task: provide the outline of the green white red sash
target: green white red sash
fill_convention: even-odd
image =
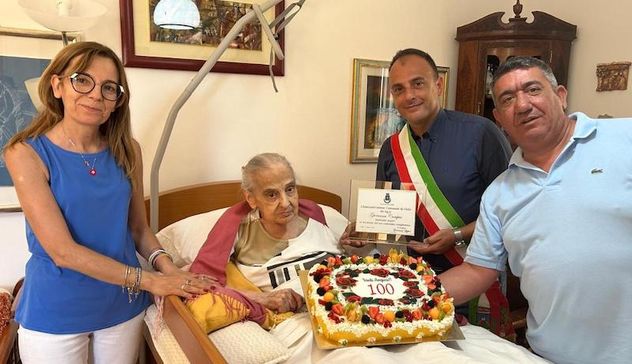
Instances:
[[[442,229],[463,227],[464,222],[439,188],[419,149],[412,136],[407,123],[398,135],[391,137],[391,145],[396,166],[403,189],[410,189],[414,188],[418,196],[418,204],[417,213],[427,232],[431,235]],[[463,257],[452,247],[444,256],[454,265],[460,265],[463,261]]]
[[[407,123],[398,134],[391,137],[391,146],[402,189],[415,189],[418,195],[417,204],[417,214],[430,236],[441,229],[456,228],[466,225],[447,199],[437,184],[413,137]],[[509,318],[508,301],[502,293],[497,280],[484,294],[489,304],[489,321],[486,326],[493,332],[500,336],[515,339],[515,333]],[[463,261],[463,256],[453,247],[443,254],[453,266],[460,265]],[[477,321],[478,297],[470,303],[470,320],[476,324],[482,324]]]

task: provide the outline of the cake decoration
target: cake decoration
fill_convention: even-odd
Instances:
[[[398,343],[407,338],[419,339],[435,336],[441,337],[448,334],[454,319],[454,306],[452,300],[442,287],[440,281],[428,264],[421,258],[410,257],[393,249],[386,255],[377,254],[373,256],[360,257],[355,255],[330,257],[309,269],[306,301],[310,312],[317,325],[319,333],[329,340],[343,346],[350,344],[363,344]]]

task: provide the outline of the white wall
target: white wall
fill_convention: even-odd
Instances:
[[[18,279],[24,276],[24,266],[29,256],[26,244],[25,236],[24,219],[22,213],[0,213],[0,287],[11,291]]]
[[[412,18],[409,13],[411,7],[419,9],[416,1],[400,1],[397,7],[385,1],[372,1],[370,9],[362,6],[368,1],[319,1],[308,0],[303,9],[286,30],[286,76],[277,78],[279,93],[274,94],[269,77],[257,76],[210,74],[182,110],[161,170],[161,189],[198,181],[240,178],[240,167],[254,154],[265,151],[276,151],[286,155],[295,167],[300,182],[346,194],[351,177],[371,178],[374,173],[374,165],[349,166],[350,111],[352,63],[353,57],[388,60],[397,49],[413,44],[426,47],[435,53],[441,64],[448,63],[454,51],[448,45],[452,43],[449,25],[432,16]],[[136,136],[142,139],[148,162],[158,140],[160,128],[173,101],[185,86],[193,73],[128,69],[134,92],[134,117],[149,122],[136,124]],[[437,37],[420,31],[421,20],[443,37]],[[156,94],[165,82],[159,78],[168,74],[172,88]],[[434,14],[444,10],[436,4],[428,8]],[[157,98],[158,105],[143,103],[148,98]],[[408,19],[401,22],[394,19]]]
[[[458,44],[454,39],[457,27],[496,11],[511,12],[512,1],[479,0],[475,2],[450,0],[436,2],[415,0],[307,0],[302,10],[289,25],[286,32],[286,76],[276,78],[279,94],[274,94],[269,77],[210,73],[180,112],[161,170],[161,190],[198,182],[240,178],[240,167],[254,154],[265,151],[276,151],[286,155],[295,167],[300,183],[320,187],[340,194],[347,202],[350,179],[372,179],[375,165],[349,164],[352,64],[353,57],[388,61],[399,48],[418,47],[431,53],[439,65],[451,67],[448,105],[454,105]],[[596,94],[595,64],[605,62],[632,60],[632,48],[625,46],[632,37],[632,32],[627,16],[632,9],[632,4],[624,0],[609,1],[607,7],[600,2],[563,0],[558,1],[530,0],[525,2],[523,15],[535,9],[547,12],[578,26],[578,37],[573,46],[570,74],[570,110],[584,110],[592,116],[603,113],[619,116],[632,115],[629,90]],[[171,105],[193,76],[194,72],[127,68],[132,93],[131,106],[134,133],[144,151],[145,184],[147,193],[151,162],[165,120]],[[17,226],[12,217],[1,215],[0,220],[0,254],[11,256],[11,264],[0,266],[0,287],[10,286],[22,273],[25,243],[15,244],[5,240],[5,229],[17,236],[23,235],[23,227]],[[121,48],[118,0],[101,0],[110,10],[97,28],[86,31],[85,38],[107,44],[120,54]],[[0,13],[13,15],[0,20],[2,26],[33,28],[37,26],[22,14],[15,0],[5,0],[0,3]]]

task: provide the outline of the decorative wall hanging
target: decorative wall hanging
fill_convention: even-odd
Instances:
[[[632,62],[615,62],[607,64],[597,64],[596,74],[598,79],[596,91],[600,92],[605,91],[622,90],[626,90],[628,81],[629,69]]]
[[[27,91],[27,85],[37,87],[36,83],[26,82],[39,77],[52,58],[62,47],[62,34],[57,32],[0,27],[0,151],[12,136],[29,124],[36,114],[36,110]],[[8,173],[4,159],[0,153],[0,212],[8,212],[21,211],[13,183]],[[75,39],[77,35],[72,33],[71,40]]]

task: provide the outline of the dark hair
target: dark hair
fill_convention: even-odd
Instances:
[[[396,61],[405,56],[414,55],[420,57],[426,61],[432,68],[435,79],[438,78],[438,70],[435,62],[431,56],[427,53],[421,50],[413,48],[409,48],[400,50],[396,53],[391,62],[389,66],[389,72]]]
[[[540,59],[533,57],[521,56],[517,56],[509,59],[499,66],[499,68],[494,73],[490,88],[493,89],[498,79],[504,75],[516,69],[529,69],[535,67],[539,68],[547,79],[553,88],[557,87],[558,84],[554,74],[550,66]]]

